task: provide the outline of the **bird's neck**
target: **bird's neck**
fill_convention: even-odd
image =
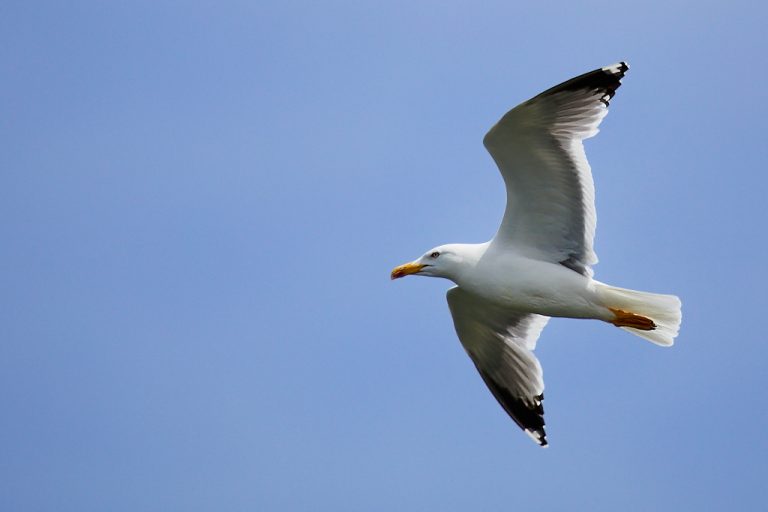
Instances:
[[[450,278],[453,282],[459,285],[472,274],[474,270],[488,249],[490,242],[476,244],[452,244],[455,248],[455,252],[460,255],[460,259],[452,270]]]

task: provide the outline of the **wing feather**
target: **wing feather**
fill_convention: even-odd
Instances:
[[[448,291],[447,298],[459,339],[491,392],[510,417],[539,445],[547,446],[543,406],[543,375],[541,366],[532,351],[541,332],[549,317],[527,313],[504,310],[455,286]]]
[[[560,263],[584,275],[591,275],[591,266],[598,261],[593,246],[596,218],[594,203],[594,184],[582,141],[596,134],[610,102],[629,66],[622,62],[581,75],[549,89],[509,111],[486,135],[483,142],[499,168],[507,189],[507,208],[493,243],[512,245],[527,256]]]

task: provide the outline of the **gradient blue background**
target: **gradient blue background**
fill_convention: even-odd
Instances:
[[[766,220],[767,13],[754,2],[166,2],[5,2],[0,10],[0,441],[0,509],[10,511],[150,511],[757,510],[765,507],[768,412],[766,401]],[[598,137],[586,143],[598,191],[597,278],[616,285],[681,295],[684,306],[683,330],[673,349],[662,349],[602,323],[556,319],[544,331],[537,353],[545,368],[549,450],[539,449],[509,420],[487,390],[455,337],[445,301],[446,281],[415,278],[390,283],[389,269],[443,242],[483,242],[494,234],[505,202],[500,178],[480,139],[505,110],[563,79],[623,59],[632,65]]]

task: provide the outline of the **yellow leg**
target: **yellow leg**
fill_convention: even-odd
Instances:
[[[640,330],[645,330],[647,331],[656,329],[656,324],[649,318],[619,309],[609,308],[614,314],[615,318],[611,323],[618,327],[628,327]]]

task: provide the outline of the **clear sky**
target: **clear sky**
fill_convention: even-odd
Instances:
[[[756,510],[765,508],[768,449],[766,253],[767,12],[755,2],[203,2],[6,2],[0,11],[0,305],[0,509],[8,511],[172,511]],[[501,179],[480,141],[487,129],[512,106],[567,78],[622,59],[631,67],[598,136],[586,144],[596,183],[598,217],[596,278],[619,286],[678,294],[683,299],[683,328],[675,346],[666,350],[599,322],[555,319],[545,329],[537,350],[545,372],[549,449],[538,449],[508,418],[486,389],[456,338],[444,297],[448,281],[418,278],[389,282],[390,269],[443,242],[483,242],[494,234],[505,204]]]

